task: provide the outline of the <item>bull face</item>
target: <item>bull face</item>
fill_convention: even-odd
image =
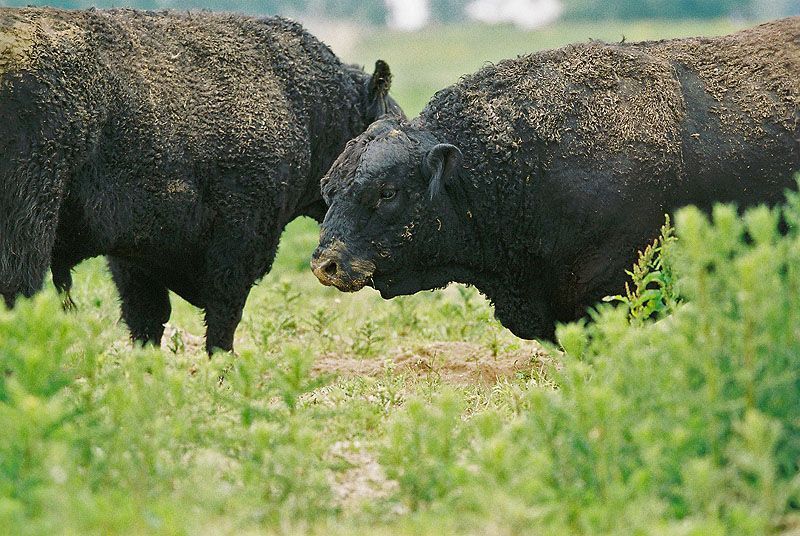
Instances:
[[[374,287],[386,298],[443,286],[458,277],[455,252],[463,249],[463,224],[456,220],[452,197],[442,193],[446,185],[457,177],[462,161],[461,152],[452,145],[440,143],[430,133],[394,118],[377,121],[362,135],[349,143],[322,182],[323,196],[330,207],[321,228],[320,244],[312,258],[312,268],[319,281],[347,292],[358,291],[366,285]]]

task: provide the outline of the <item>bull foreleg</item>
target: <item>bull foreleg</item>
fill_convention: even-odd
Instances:
[[[51,268],[53,283],[62,299],[62,308],[66,311],[75,311],[77,307],[71,296],[71,289],[73,282],[71,274],[71,267],[63,265],[57,264],[54,258]]]
[[[205,321],[207,326],[206,337],[206,349],[209,355],[218,350],[229,352],[233,351],[234,334],[241,320],[243,310],[247,296],[247,292],[238,291],[232,292],[230,287],[226,291],[218,287],[208,294],[209,300],[205,308]]]
[[[277,237],[255,235],[243,238],[241,230],[245,226],[240,223],[217,226],[213,241],[207,252],[204,291],[205,319],[207,328],[206,337],[206,347],[210,356],[214,350],[233,351],[234,333],[242,317],[242,312],[250,290],[257,279],[269,269],[277,249]]]
[[[164,330],[164,325],[170,317],[171,309],[168,290],[160,283],[140,269],[122,260],[110,257],[108,263],[116,286],[120,294],[122,318],[130,330],[131,340],[143,345],[147,344],[160,345]]]

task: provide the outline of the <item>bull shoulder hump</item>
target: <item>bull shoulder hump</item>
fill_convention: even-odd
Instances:
[[[591,155],[601,151],[624,152],[634,145],[645,146],[664,155],[680,152],[679,131],[684,112],[681,90],[670,63],[640,50],[601,43],[587,43],[501,62],[465,79],[455,91],[460,109],[468,115],[474,132],[484,140],[489,151],[498,154],[511,153],[534,142],[566,144],[571,153]],[[438,109],[437,114],[449,116],[449,112]]]
[[[797,128],[800,103],[800,16],[764,24],[733,34],[716,38],[691,38],[658,42],[648,46],[648,52],[665,59],[692,73],[703,85],[705,91],[715,102],[722,127],[731,132],[737,132],[751,137],[760,135],[759,126],[763,120],[778,124],[791,131]]]
[[[792,132],[797,130],[800,84],[800,17],[793,17],[718,38],[694,38],[645,43],[617,44],[590,42],[527,55],[488,66],[436,94],[422,114],[424,122],[467,151],[491,156],[492,161],[509,161],[530,151],[535,144],[559,144],[564,154],[581,155],[591,162],[610,154],[623,154],[632,159],[651,162],[662,168],[679,172],[682,149],[682,131],[687,105],[678,70],[686,67],[698,76],[718,105],[715,109],[725,130],[749,138],[764,135],[760,130],[765,122]]]

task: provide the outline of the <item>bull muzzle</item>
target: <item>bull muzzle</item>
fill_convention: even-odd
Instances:
[[[328,247],[319,247],[314,253],[311,260],[311,267],[314,274],[323,285],[334,286],[338,289],[345,292],[355,292],[364,287],[371,279],[375,270],[375,264],[369,261],[350,256],[340,241],[336,241]]]

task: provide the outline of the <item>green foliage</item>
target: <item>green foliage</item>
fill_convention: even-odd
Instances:
[[[49,292],[31,301],[22,300],[18,310],[0,312],[0,366],[4,371],[0,385],[0,521],[3,530],[13,534],[74,533],[161,533],[192,532],[209,522],[222,528],[229,524],[224,514],[235,514],[246,525],[277,526],[281,520],[310,518],[333,511],[322,457],[326,445],[297,414],[301,396],[324,382],[308,375],[312,357],[296,348],[287,348],[278,362],[244,353],[231,364],[200,358],[187,368],[185,354],[181,366],[171,366],[172,353],[155,350],[130,350],[101,353],[91,342],[100,326],[82,327],[74,317],[62,315],[57,298]],[[191,507],[205,509],[199,526],[192,520]],[[225,379],[221,385],[218,379],[224,369]]]
[[[77,349],[83,337],[92,335],[91,330],[84,330],[70,318],[62,319],[58,300],[42,296],[30,301],[22,300],[16,314],[0,309],[0,425],[3,431],[0,435],[0,526],[7,527],[19,526],[29,533],[55,526],[41,521],[42,514],[47,510],[48,494],[46,483],[65,478],[58,465],[65,451],[64,433],[75,424],[79,412],[70,405],[64,388],[71,383],[71,375],[79,372],[72,362],[79,357],[91,361],[96,358],[95,348]]]
[[[733,207],[717,206],[709,218],[692,207],[677,213],[675,239],[669,226],[632,272],[635,283],[621,305],[600,304],[591,321],[560,326],[558,333],[564,353],[556,360],[490,386],[447,386],[439,374],[432,379],[388,367],[382,375],[338,377],[313,370],[318,356],[331,353],[360,362],[390,357],[392,345],[461,335],[493,356],[514,345],[514,338],[495,324],[463,328],[470,317],[482,317],[489,308],[468,288],[386,303],[369,293],[343,297],[305,279],[307,272],[291,272],[296,252],[280,257],[278,273],[265,280],[249,306],[255,319],[242,336],[239,355],[208,358],[187,331],[175,331],[163,349],[133,349],[122,341],[124,334],[106,321],[106,309],[115,306],[102,289],[75,288],[79,311],[63,315],[56,293],[48,291],[0,315],[0,527],[13,534],[255,532],[370,533],[377,525],[390,533],[467,533],[642,534],[770,534],[798,527],[800,495],[800,194],[790,194],[785,209],[753,208],[741,217]],[[257,328],[281,317],[303,318],[302,311],[318,311],[290,329],[274,329],[265,346]],[[101,296],[101,308],[88,307],[87,292]],[[361,500],[348,502],[342,496],[361,486]],[[199,321],[193,311],[182,322]]]
[[[608,297],[603,301],[620,302],[628,308],[631,322],[639,322],[654,317],[659,318],[674,311],[679,299],[675,287],[675,278],[671,253],[671,249],[675,241],[674,230],[667,214],[665,223],[661,229],[661,234],[641,252],[631,271],[625,271],[631,278],[633,285],[633,291],[629,282],[625,282],[625,296],[619,295]]]
[[[369,357],[374,355],[384,338],[376,324],[372,321],[368,319],[356,332],[352,347],[354,353],[362,357]]]
[[[458,459],[465,437],[461,424],[462,402],[454,393],[445,391],[430,404],[422,399],[409,400],[402,412],[392,418],[387,427],[387,436],[381,452],[381,462],[386,466],[389,477],[397,481],[412,510],[438,499],[458,489],[465,481],[466,471]]]
[[[791,194],[783,216],[791,224],[787,236],[778,232],[782,211],[758,207],[739,217],[734,207],[716,206],[710,219],[692,207],[678,213],[676,242],[669,226],[633,272],[637,288],[624,300],[636,313],[631,323],[628,307],[598,306],[593,322],[561,326],[558,334],[566,352],[560,369],[550,371],[559,386],[556,390],[530,388],[510,421],[491,409],[477,413],[464,423],[452,415],[453,400],[435,401],[423,409],[413,404],[394,420],[385,462],[400,483],[400,494],[414,505],[424,500],[433,513],[458,513],[462,526],[505,527],[512,532],[534,526],[549,534],[769,534],[796,525],[800,496],[800,237],[800,194]],[[677,305],[668,292],[646,298],[648,283],[662,290],[670,288],[676,279],[688,303]],[[669,303],[674,313],[658,322],[646,322],[644,312],[656,312],[651,302]],[[450,477],[435,479],[439,471]]]

